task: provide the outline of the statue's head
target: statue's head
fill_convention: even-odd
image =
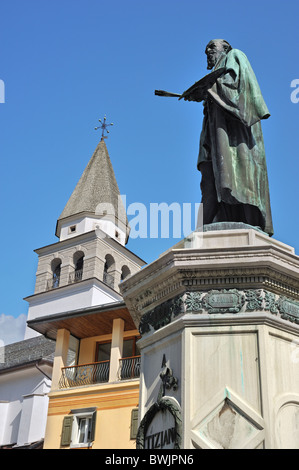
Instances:
[[[210,41],[206,47],[205,52],[207,56],[207,69],[212,69],[215,65],[222,54],[227,54],[232,48],[230,44],[226,41],[222,39],[215,39]]]

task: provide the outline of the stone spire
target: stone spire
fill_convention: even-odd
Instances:
[[[67,238],[72,235],[77,235],[98,228],[116,240],[123,244],[127,243],[130,230],[126,214],[125,208],[120,197],[120,193],[106,145],[103,138],[99,143],[65,207],[57,221],[56,234],[61,240]]]

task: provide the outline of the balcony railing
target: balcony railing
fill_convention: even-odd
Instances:
[[[109,360],[105,361],[86,364],[70,366],[62,368],[62,374],[59,383],[59,388],[61,389],[108,382],[109,378],[110,362]],[[118,376],[119,380],[126,380],[140,377],[140,356],[134,356],[132,357],[123,358],[119,360],[119,365]]]
[[[83,273],[83,269],[80,269],[75,271],[69,275],[69,284],[72,283],[78,282],[82,280]]]
[[[105,361],[87,364],[73,366],[67,367],[62,368],[62,374],[59,383],[59,388],[65,388],[74,387],[93,384],[98,383],[103,383],[108,382],[109,378],[110,360]]]
[[[129,357],[120,359],[119,372],[118,371],[119,376],[119,380],[124,380],[141,377],[140,376],[140,364],[141,356],[131,356],[133,357]]]

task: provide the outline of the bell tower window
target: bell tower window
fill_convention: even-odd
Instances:
[[[111,255],[107,254],[105,258],[104,272],[103,276],[103,280],[105,284],[113,288],[114,288],[114,279],[115,263],[114,259]]]
[[[125,280],[131,273],[129,268],[127,268],[129,267],[125,265],[122,267],[121,274],[121,281]]]
[[[61,259],[57,258],[58,259],[54,259],[51,264],[52,276],[50,280],[48,281],[47,285],[47,289],[53,289],[59,287],[60,283],[61,267]]]
[[[84,253],[81,251],[79,251],[74,254],[73,258],[74,268],[74,272],[70,274],[69,279],[69,283],[81,281],[83,276],[84,257]]]

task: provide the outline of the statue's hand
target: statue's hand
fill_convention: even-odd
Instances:
[[[189,94],[183,97],[185,101],[193,101],[192,95]]]
[[[206,92],[204,89],[200,88],[196,89],[191,91],[193,92],[191,92],[184,94],[183,95],[184,100],[187,101],[192,101],[199,102],[203,101],[206,97]]]

